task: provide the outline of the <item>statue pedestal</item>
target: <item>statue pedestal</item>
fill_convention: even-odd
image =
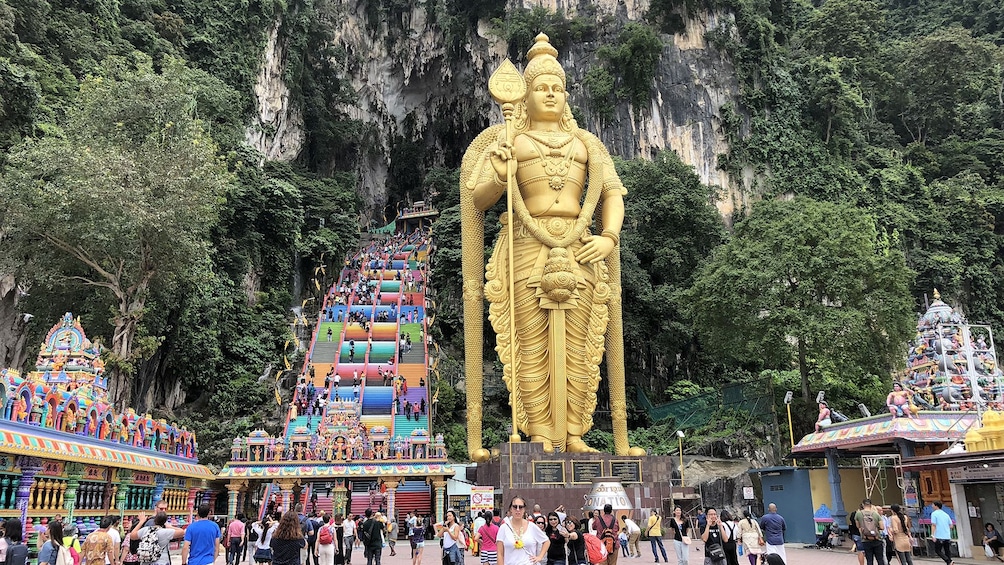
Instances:
[[[614,476],[619,477],[634,510],[623,512],[634,518],[647,517],[653,507],[668,512],[676,503],[689,508],[689,501],[700,498],[694,488],[680,486],[678,456],[620,456],[604,453],[545,453],[541,442],[501,443],[492,450],[492,458],[476,466],[477,485],[495,486],[496,498],[501,492],[501,503],[497,503],[498,508],[505,508],[511,497],[517,494],[525,498],[528,505],[539,504],[545,513],[563,504],[568,512],[581,518],[585,494],[590,492],[594,477]]]

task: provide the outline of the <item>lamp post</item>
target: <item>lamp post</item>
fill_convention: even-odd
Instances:
[[[789,437],[792,453],[794,446],[793,428],[792,421],[791,410],[790,406],[793,399],[793,391],[788,390],[785,395],[784,400],[787,411],[787,415],[789,427]],[[797,463],[792,456],[793,465],[797,467]]]
[[[679,454],[680,463],[679,467],[681,478],[681,489],[684,485],[684,465],[683,456],[682,439],[686,436],[682,430],[677,430],[676,434],[678,438]]]

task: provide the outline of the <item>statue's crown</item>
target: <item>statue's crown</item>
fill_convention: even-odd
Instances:
[[[559,77],[564,85],[566,80],[565,72],[556,59],[558,52],[549,42],[548,35],[541,33],[535,37],[535,43],[528,52],[528,62],[524,74],[525,81],[528,87],[537,76],[548,74],[554,75]]]

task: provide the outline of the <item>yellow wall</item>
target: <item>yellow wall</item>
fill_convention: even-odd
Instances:
[[[853,510],[857,509],[860,503],[866,497],[863,472],[861,468],[840,468],[841,488],[844,506],[848,514]],[[828,476],[828,470],[824,467],[809,470],[813,512],[817,511],[822,504],[826,504],[829,509],[833,510],[831,491]],[[902,493],[896,482],[895,473],[889,469],[884,469],[885,481],[879,481],[872,493],[871,498],[875,504],[884,505],[895,504],[902,504]],[[880,491],[882,485],[885,485],[884,493]]]

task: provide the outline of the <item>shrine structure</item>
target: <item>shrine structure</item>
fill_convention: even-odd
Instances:
[[[115,412],[107,400],[107,384],[99,345],[88,340],[79,319],[68,313],[51,328],[39,349],[34,371],[24,375],[12,369],[0,370],[0,517],[19,517],[31,536],[54,515],[61,514],[84,534],[96,529],[101,517],[112,512],[124,516],[150,510],[158,501],[167,500],[171,522],[182,525],[191,520],[191,508],[213,497],[207,483],[215,477],[209,469],[198,464],[195,432],[130,409],[123,413]]]
[[[368,508],[401,519],[407,511],[444,518],[446,479],[455,472],[448,464],[444,436],[431,433],[430,418],[436,399],[428,384],[429,359],[426,308],[427,258],[430,247],[428,232],[417,231],[376,240],[347,259],[336,283],[327,291],[290,401],[283,432],[275,437],[261,429],[234,439],[231,458],[221,471],[218,478],[228,481],[230,517],[241,511],[251,515],[290,509],[298,501],[309,512],[361,514]]]
[[[973,516],[973,510],[965,511],[966,501],[960,482],[948,471],[972,460],[957,454],[978,449],[1004,449],[1004,445],[988,445],[979,432],[984,426],[999,427],[999,412],[1004,406],[1004,375],[998,365],[992,329],[988,325],[970,324],[963,315],[945,303],[935,289],[933,302],[919,319],[916,334],[907,351],[907,368],[897,378],[879,415],[850,420],[821,403],[818,430],[805,436],[793,447],[793,456],[804,459],[825,457],[827,474],[812,477],[811,502],[816,508],[817,526],[828,519],[845,528],[848,512],[856,508],[862,495],[880,504],[900,503],[913,519],[921,542],[928,538],[933,501],[941,500],[952,517]],[[960,530],[954,532],[956,555],[971,556],[974,543],[967,532],[982,532],[982,528],[956,523]],[[857,457],[861,462],[861,470],[841,469],[837,462]],[[844,484],[851,480],[857,496],[845,501]],[[817,483],[830,483],[827,490]]]

